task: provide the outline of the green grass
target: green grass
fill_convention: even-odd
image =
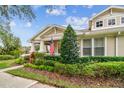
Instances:
[[[13,60],[4,60],[0,61],[0,69],[2,69],[10,67],[14,65],[15,63],[15,59],[11,59]]]
[[[39,82],[51,85],[58,87],[68,88],[72,88],[81,87],[79,86],[66,81],[56,79],[52,79],[48,77],[41,74],[39,74],[32,72],[26,71],[25,69],[21,68],[22,69],[11,70],[6,72],[17,76],[18,76],[31,79],[39,81]]]

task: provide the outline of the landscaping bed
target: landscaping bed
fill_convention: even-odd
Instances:
[[[124,81],[122,79],[118,78],[110,77],[112,78],[104,78],[98,77],[100,78],[96,77],[98,78],[94,77],[90,77],[82,76],[83,77],[77,76],[67,76],[58,74],[54,72],[43,71],[35,69],[24,67],[26,68],[19,69],[8,71],[7,72],[11,74],[23,77],[32,79],[37,80],[43,83],[50,84],[48,85],[53,85],[59,87],[96,87],[94,88],[101,87],[118,87],[122,88],[124,85]]]

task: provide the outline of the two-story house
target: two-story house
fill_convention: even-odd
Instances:
[[[124,56],[124,7],[112,6],[104,10],[99,13],[93,17],[89,20],[89,28],[81,30],[75,30],[76,33],[78,38],[78,42],[80,49],[80,56]],[[41,30],[40,32],[30,39],[31,47],[31,52],[35,51],[34,45],[37,44],[41,45],[40,46],[40,48],[39,52],[44,52],[49,53],[49,50],[51,38],[54,40],[55,53],[57,54],[60,53],[60,40],[61,40],[63,36],[63,32],[64,32],[66,28],[62,26],[56,25],[48,25],[48,26]]]

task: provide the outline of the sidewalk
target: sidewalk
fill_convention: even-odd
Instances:
[[[15,69],[25,67],[22,65],[20,66],[16,66],[3,69],[0,70],[0,72],[5,72],[6,71]]]
[[[20,68],[24,67],[23,66],[23,65],[19,66],[18,66],[7,68],[0,70],[0,88],[55,88],[52,86],[46,85],[38,82],[38,81],[33,80],[20,77],[9,74],[4,71],[6,71],[15,69]]]

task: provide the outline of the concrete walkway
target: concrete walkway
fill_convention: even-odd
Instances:
[[[24,67],[22,66],[24,65],[20,66],[17,66],[4,69],[0,70],[0,88],[54,88],[54,87],[40,83],[37,81],[33,80],[20,77],[9,74],[4,71],[15,69]]]
[[[21,66],[16,66],[3,69],[0,70],[0,72],[4,72],[10,70],[16,69],[24,67],[23,65],[19,65]]]

